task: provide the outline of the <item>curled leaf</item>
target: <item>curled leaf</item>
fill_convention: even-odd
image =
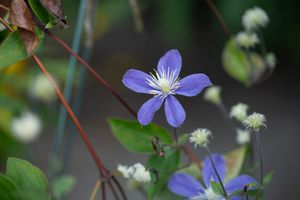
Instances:
[[[63,28],[67,28],[68,26],[67,24],[65,15],[63,9],[61,0],[41,0],[40,2],[49,13],[55,18],[56,22],[57,23]]]
[[[10,18],[11,23],[19,28],[20,36],[24,43],[27,51],[29,53],[33,52],[39,43],[39,37],[36,35],[35,30],[30,12],[25,2],[25,1],[16,0],[12,0],[10,6],[11,7]]]

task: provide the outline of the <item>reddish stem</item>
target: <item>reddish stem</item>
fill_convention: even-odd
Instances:
[[[74,123],[78,131],[78,132],[82,138],[88,149],[96,164],[100,174],[104,177],[108,177],[109,174],[107,172],[102,162],[98,156],[87,135],[71,108],[64,97],[61,91],[52,77],[48,72],[47,70],[37,55],[33,54],[32,56],[35,61],[41,70],[50,82],[52,85],[59,99],[66,109],[70,117]]]
[[[207,3],[210,9],[214,15],[221,26],[225,33],[229,38],[231,37],[231,33],[229,29],[225,23],[221,15],[216,7],[212,1],[213,0],[206,0]]]
[[[184,152],[189,158],[189,159],[195,163],[200,169],[201,167],[201,162],[198,158],[193,152],[187,145],[183,145],[182,148]]]
[[[112,93],[112,95],[116,97],[119,101],[130,113],[136,117],[138,117],[137,116],[136,112],[132,109],[120,95],[113,89],[109,83],[105,80],[86,62],[77,54],[62,40],[57,36],[53,34],[48,30],[44,30],[46,33],[56,41],[59,43],[69,52],[84,66],[85,66],[90,73],[106,88]]]

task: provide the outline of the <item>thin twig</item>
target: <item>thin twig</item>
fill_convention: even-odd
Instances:
[[[143,33],[144,29],[144,27],[143,20],[142,20],[140,7],[138,1],[139,0],[129,0],[129,3],[131,7],[133,14],[135,23],[136,31],[139,33]]]
[[[1,23],[11,32],[15,31],[14,30],[4,19],[0,17],[0,23]]]
[[[102,200],[106,200],[106,188],[105,183],[104,181],[101,185],[102,190],[101,188],[102,192]]]
[[[53,34],[48,30],[44,30],[44,32],[48,34],[49,36],[60,44],[70,53],[84,66],[85,66],[90,73],[107,89],[112,93],[112,95],[116,97],[119,101],[130,113],[136,117],[137,115],[136,113],[126,102],[111,86],[108,82],[101,77],[91,66],[87,63],[77,54],[63,41],[57,36]]]
[[[102,176],[106,177],[109,175],[108,174],[102,162],[98,156],[96,151],[93,146],[88,137],[74,113],[64,97],[61,91],[52,77],[48,72],[47,70],[37,55],[33,54],[32,56],[35,61],[48,80],[49,80],[55,91],[59,99],[66,109],[70,117],[76,126],[79,133],[87,147],[97,166],[99,171]]]
[[[2,9],[8,12],[10,12],[10,8],[5,6],[1,4],[0,5],[0,9]]]
[[[112,180],[115,184],[119,190],[123,199],[126,200],[127,200],[127,197],[125,192],[122,187],[118,181],[115,176],[112,175],[111,178]]]
[[[229,29],[225,23],[223,19],[218,10],[212,1],[213,0],[206,0],[207,4],[217,20],[221,26],[226,35],[230,38],[232,34],[231,33]]]
[[[89,200],[95,200],[97,194],[101,185],[103,185],[103,183],[99,180],[98,179],[94,187],[93,188],[92,192],[90,196]]]

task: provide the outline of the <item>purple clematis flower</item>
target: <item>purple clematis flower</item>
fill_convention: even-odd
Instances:
[[[203,180],[205,187],[192,176],[184,173],[177,173],[171,176],[169,180],[168,185],[169,190],[178,195],[190,200],[226,200],[223,196],[215,193],[212,189],[210,183],[211,181],[218,182],[218,179],[214,171],[208,156],[204,160],[204,164],[202,174]],[[229,196],[234,192],[238,190],[243,190],[246,185],[253,183],[258,183],[255,179],[250,176],[246,175],[241,175],[227,182],[224,186],[230,200],[243,200],[242,196]],[[223,156],[219,154],[212,154],[212,158],[216,166],[216,168],[224,184],[224,180],[226,173],[226,166],[225,161]]]
[[[167,120],[170,125],[174,127],[179,127],[184,122],[186,114],[184,109],[177,99],[173,96],[176,94],[190,97],[198,95],[204,88],[210,86],[211,82],[207,76],[201,73],[190,75],[180,80],[179,75],[181,69],[182,61],[180,53],[176,50],[169,50],[164,56],[160,58],[155,74],[147,74],[141,71],[133,69],[129,69],[124,76],[122,81],[125,86],[134,91],[140,93],[152,94],[154,96],[143,104],[138,113],[138,121],[143,125],[149,124],[152,120],[156,111],[158,111],[165,101],[164,107]]]

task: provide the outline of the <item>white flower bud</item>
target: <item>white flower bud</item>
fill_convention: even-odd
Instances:
[[[216,105],[220,104],[222,100],[221,97],[220,92],[221,94],[221,87],[219,86],[210,86],[212,87],[207,88],[204,93],[204,99],[209,102],[213,104],[217,104]]]
[[[234,118],[239,121],[242,122],[244,121],[247,115],[247,111],[249,107],[249,106],[243,103],[239,103],[231,107],[230,116],[232,118]]]
[[[235,39],[236,39],[237,45],[243,48],[248,49],[255,46],[258,42],[259,44],[259,39],[256,33],[243,32],[239,32],[241,33],[238,33]]]
[[[145,167],[140,163],[137,163],[132,166],[128,167],[129,166],[120,165],[119,164],[117,168],[123,175],[123,177],[130,179],[132,179],[138,182],[150,182],[151,180],[151,175],[149,171],[147,171]]]
[[[269,67],[273,69],[276,65],[277,63],[277,61],[274,53],[269,53],[265,56],[267,57],[265,58],[267,63]]]
[[[35,98],[48,103],[51,102],[52,102],[56,99],[56,95],[54,90],[51,84],[47,78],[43,75],[38,75],[33,81],[33,82],[32,86],[30,90],[30,94]]]
[[[28,143],[36,139],[38,136],[41,130],[42,126],[41,120],[34,114],[28,111],[25,111],[20,117],[12,119],[12,132],[15,138],[25,143]]]
[[[207,129],[206,129],[201,128],[197,129],[193,132],[192,132],[190,137],[189,140],[191,143],[195,143],[194,145],[196,149],[197,146],[202,147],[206,147],[209,143],[209,137],[212,137],[212,135],[211,131]]]
[[[238,129],[237,128],[236,133],[237,131],[236,140],[239,145],[243,145],[249,143],[251,141],[250,132],[246,130]]]
[[[251,129],[255,131],[260,131],[258,130],[262,127],[266,127],[266,117],[262,114],[258,113],[254,113],[252,114],[247,116],[243,123],[246,128]]]
[[[262,9],[258,7],[254,7],[254,8],[246,10],[242,18],[242,23],[245,29],[248,30],[256,30],[261,27],[265,27],[268,23],[269,22],[269,18],[265,11]]]

